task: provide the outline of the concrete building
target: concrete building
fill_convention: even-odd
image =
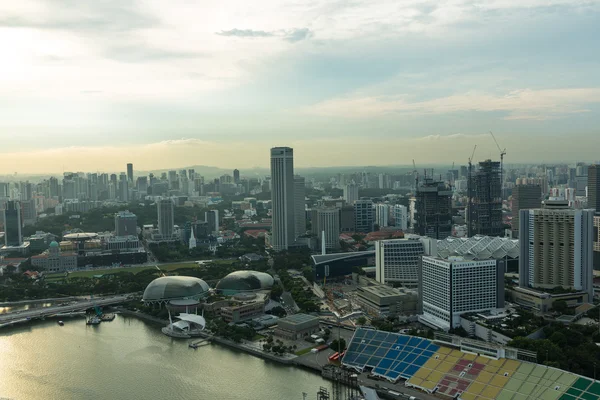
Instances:
[[[373,202],[370,200],[356,200],[354,203],[354,223],[356,232],[368,233],[374,230],[375,217],[374,213]]]
[[[126,236],[130,235],[137,236],[137,216],[129,211],[121,211],[115,214],[115,236]]]
[[[314,316],[298,313],[286,317],[279,320],[274,332],[276,336],[282,337],[289,340],[295,340],[307,337],[315,333],[320,331],[319,318]]]
[[[355,201],[359,199],[359,189],[357,185],[353,184],[351,184],[344,186],[343,191],[343,193],[344,199],[348,205],[353,205]]]
[[[600,234],[599,230],[600,222],[600,165],[592,165],[588,167],[587,195],[588,199],[588,208],[595,210],[594,225],[594,237],[593,260],[594,269],[600,270]]]
[[[9,201],[5,203],[4,216],[4,242],[5,246],[20,246],[23,244],[22,233],[22,219],[20,202],[16,201]]]
[[[444,330],[458,327],[461,323],[461,314],[475,312],[496,311],[504,307],[504,272],[496,260],[472,260],[456,257],[447,260],[423,255],[419,272],[420,309],[422,313],[419,317],[419,321],[427,325]]]
[[[512,230],[514,239],[519,237],[519,214],[520,210],[541,208],[541,185],[530,185],[517,185],[513,188],[512,197]]]
[[[397,289],[383,285],[367,286],[357,288],[357,303],[370,315],[383,317],[401,315],[413,315],[417,313],[418,301],[418,292],[414,290],[403,288]]]
[[[132,163],[128,163],[126,167],[127,167],[127,179],[132,186],[133,184],[133,165]]]
[[[156,202],[157,206],[158,222],[158,232],[160,236],[164,239],[168,240],[172,238],[174,234],[174,205],[172,199],[161,199]]]
[[[72,270],[77,268],[77,254],[73,252],[61,252],[59,245],[56,241],[52,241],[47,251],[42,254],[31,257],[31,263],[33,267],[45,269],[48,272],[62,272]]]
[[[325,232],[325,244],[327,250],[334,250],[339,249],[340,245],[339,239],[340,229],[340,209],[335,207],[323,207],[321,208],[313,209],[311,213],[312,215],[312,225],[311,232],[317,235],[318,239],[318,245],[321,246],[323,236],[323,232]]]
[[[340,208],[340,232],[355,232],[354,222],[355,224],[354,211],[354,207],[351,205],[346,205]]]
[[[393,206],[394,226],[403,230],[406,231],[408,227],[408,210],[406,206],[398,204]]]
[[[22,220],[23,226],[28,226],[35,225],[37,221],[37,213],[36,208],[35,199],[30,199],[28,200],[21,201],[22,216]]]
[[[592,298],[593,294],[593,224],[594,210],[575,210],[567,208],[567,201],[547,201],[542,209],[521,210],[520,225],[519,286],[525,288],[553,288],[558,286],[585,292]]]
[[[206,212],[205,213],[205,221],[208,225],[208,228],[209,234],[215,235],[219,235],[220,228],[219,211],[215,209],[216,210],[210,210]]]
[[[538,312],[545,313],[551,310],[555,301],[562,300],[566,302],[568,307],[576,307],[583,304],[590,303],[590,299],[587,293],[583,292],[565,293],[550,294],[542,290],[538,290],[527,288],[516,287],[506,293],[510,301],[526,309],[533,310]]]
[[[305,178],[297,175],[294,178],[294,213],[295,235],[295,239],[306,234],[306,222],[305,189]]]
[[[593,232],[594,241],[593,246],[593,265],[595,270],[600,270],[600,215],[595,215],[593,220],[594,225]]]
[[[382,284],[389,283],[396,283],[406,287],[418,287],[418,279],[419,259],[424,254],[425,250],[423,243],[420,239],[412,239],[403,239],[381,240],[375,242],[376,280]]]
[[[233,180],[235,184],[241,183],[240,182],[240,171],[238,169],[234,169],[233,172]],[[191,175],[190,174],[190,179],[194,178]]]
[[[288,147],[276,147],[271,149],[271,166],[272,226],[270,244],[275,251],[286,250],[294,243],[295,237],[294,179],[293,154],[293,149]]]
[[[451,235],[452,229],[452,190],[445,183],[436,181],[430,178],[426,178],[418,184],[415,197],[415,227],[414,232],[422,236],[428,236],[437,239],[443,239]]]
[[[472,200],[469,202],[467,215],[468,235],[470,237],[476,234],[491,236],[503,236],[504,232],[502,216],[502,212],[501,169],[500,162],[488,160],[479,163],[479,167],[473,174],[470,182],[469,195]]]
[[[390,204],[380,203],[375,205],[375,217],[376,221],[375,222],[380,228],[389,226],[390,214]]]
[[[238,323],[250,320],[264,314],[265,308],[264,301],[253,301],[249,302],[244,302],[234,303],[228,306],[220,308],[220,314],[224,321],[229,323],[231,322]]]

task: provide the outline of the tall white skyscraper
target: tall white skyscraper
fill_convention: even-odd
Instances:
[[[174,229],[174,205],[171,199],[162,199],[157,201],[158,227],[159,233],[163,239],[170,239],[173,237]]]
[[[356,200],[358,200],[359,192],[358,186],[354,184],[350,184],[345,186],[344,185],[343,191],[344,199],[348,205],[353,205]]]
[[[297,175],[294,178],[294,207],[295,229],[295,238],[299,237],[306,234],[306,221],[305,198],[305,178]]]
[[[270,244],[275,251],[286,250],[294,243],[296,230],[295,229],[294,187],[293,149],[288,147],[276,147],[271,149],[271,160],[272,228]]]
[[[407,229],[408,215],[407,208],[406,206],[398,204],[396,204],[393,208],[394,219],[396,228],[399,228],[406,232]]]
[[[383,227],[387,227],[389,224],[390,211],[390,207],[389,204],[379,203],[381,204],[376,204],[376,222],[375,222],[380,228]]]

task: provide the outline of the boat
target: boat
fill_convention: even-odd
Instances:
[[[113,321],[115,318],[115,314],[111,313],[107,314],[102,314],[101,319],[103,322],[106,321]]]
[[[89,318],[86,323],[88,325],[97,325],[101,323],[102,322],[100,318],[97,316],[93,316]]]
[[[61,320],[59,320],[58,323],[59,326],[64,326],[64,322]]]

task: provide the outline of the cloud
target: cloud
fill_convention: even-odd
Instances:
[[[318,115],[343,117],[368,118],[390,115],[423,115],[444,114],[462,112],[502,112],[506,113],[505,119],[514,120],[542,120],[563,117],[567,115],[589,112],[587,105],[594,103],[600,103],[600,88],[568,88],[539,90],[526,89],[511,91],[504,95],[498,95],[476,92],[469,92],[421,101],[411,100],[411,96],[407,95],[385,96],[365,96],[355,95],[327,100],[307,108],[305,112]]]
[[[118,61],[135,63],[149,61],[158,61],[180,59],[192,59],[206,57],[202,52],[180,51],[163,48],[157,48],[140,44],[131,44],[129,45],[112,46],[104,49],[104,54],[107,58]]]
[[[278,30],[270,31],[246,29],[239,29],[235,28],[230,30],[223,30],[219,32],[216,32],[217,35],[224,36],[244,38],[266,38],[277,37],[292,43],[308,39],[314,34],[307,28],[296,28],[285,30]]]

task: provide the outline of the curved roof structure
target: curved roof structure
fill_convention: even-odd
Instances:
[[[172,300],[185,299],[198,299],[204,297],[208,292],[210,288],[206,282],[199,278],[183,276],[168,276],[164,277],[160,277],[152,281],[146,288],[143,295],[143,302],[164,302]]]
[[[437,241],[437,246],[438,256],[445,258],[452,256],[471,256],[480,259],[486,259],[490,258],[499,259],[507,257],[513,258],[518,258],[519,254],[519,241],[515,239],[477,235],[469,238],[457,238],[449,237],[445,239]]]
[[[233,294],[243,292],[249,292],[269,289],[274,285],[274,280],[272,276],[263,272],[243,270],[244,271],[235,271],[220,280],[216,286],[217,290],[227,294]]]
[[[199,315],[193,314],[181,313],[180,315],[175,318],[181,319],[180,320],[195,324],[204,327],[206,324],[205,318]]]
[[[63,240],[68,240],[83,241],[93,239],[98,237],[98,233],[71,233],[73,234],[68,234],[63,236]]]

